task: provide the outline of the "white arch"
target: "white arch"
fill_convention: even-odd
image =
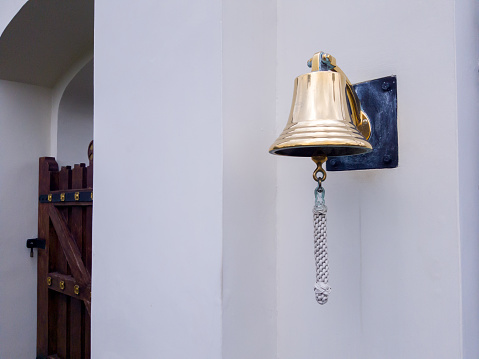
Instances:
[[[10,0],[10,1],[2,3],[0,14],[0,34],[2,34],[5,29],[15,16],[28,1],[22,0]]]
[[[78,61],[61,77],[53,88],[52,93],[52,101],[51,124],[50,139],[51,137],[50,146],[50,156],[57,157],[58,153],[58,143],[57,139],[58,135],[58,120],[60,103],[64,93],[68,85],[72,80],[83,68],[86,65],[93,59],[93,51],[92,51],[83,57]]]
[[[7,23],[10,18],[5,18],[4,23],[0,23],[0,30],[3,24],[3,29],[0,39],[0,79],[25,83],[52,88],[57,83],[59,78],[65,73],[87,53],[93,49],[94,35],[94,0],[73,0],[69,1],[53,0],[36,0],[26,2],[11,20]],[[8,13],[13,14],[18,7],[10,7]],[[0,13],[4,15],[3,8]]]

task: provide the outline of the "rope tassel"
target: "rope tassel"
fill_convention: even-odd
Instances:
[[[314,232],[314,253],[316,268],[316,282],[314,288],[316,300],[321,305],[327,303],[331,289],[329,285],[329,267],[327,249],[327,238],[326,217],[327,209],[324,198],[325,191],[319,183],[318,186],[315,190],[315,204],[313,208]]]

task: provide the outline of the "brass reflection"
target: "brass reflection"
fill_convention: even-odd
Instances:
[[[362,111],[358,97],[346,75],[336,64],[336,60],[330,55],[317,52],[309,62],[312,68],[312,72],[299,76],[295,79],[292,105],[288,121],[284,130],[278,138],[269,149],[270,153],[289,156],[311,157],[320,156],[338,156],[359,154],[371,151],[372,147],[367,141],[371,132],[369,120],[366,114]]]

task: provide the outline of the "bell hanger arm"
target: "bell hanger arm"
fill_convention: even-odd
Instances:
[[[319,71],[333,71],[343,75],[346,80],[347,95],[352,106],[352,112],[355,124],[359,131],[364,136],[366,140],[371,136],[371,128],[370,121],[365,112],[361,110],[360,102],[355,91],[354,90],[351,83],[346,75],[336,63],[336,59],[331,55],[324,52],[318,52],[308,61],[308,65],[311,69],[312,72]]]

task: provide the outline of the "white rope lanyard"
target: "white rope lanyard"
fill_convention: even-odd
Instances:
[[[314,230],[314,253],[316,268],[316,282],[314,286],[315,297],[317,302],[322,305],[327,303],[331,289],[329,285],[329,269],[327,249],[327,238],[326,217],[327,209],[324,198],[325,190],[318,183],[318,187],[315,190],[315,204],[313,208]]]

